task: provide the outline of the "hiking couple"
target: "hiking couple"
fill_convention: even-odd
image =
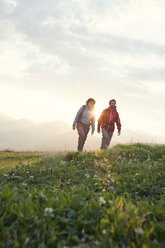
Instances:
[[[95,123],[94,106],[96,102],[93,98],[89,98],[86,102],[86,105],[83,105],[78,111],[76,115],[75,119],[73,123],[73,130],[77,129],[79,137],[78,140],[78,145],[77,150],[81,152],[82,151],[91,125],[92,129],[91,131],[91,135],[93,135],[95,130]],[[107,149],[109,145],[112,138],[115,127],[115,123],[116,123],[118,131],[118,135],[120,135],[121,129],[121,125],[119,115],[116,109],[116,101],[117,100],[113,99],[109,101],[109,107],[102,112],[98,120],[97,131],[99,134],[100,132],[100,126],[102,129],[102,137],[101,148],[102,150]]]

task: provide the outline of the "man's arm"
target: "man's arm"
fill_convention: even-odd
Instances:
[[[121,124],[119,114],[117,111],[117,116],[116,123],[118,131],[118,135],[120,135],[121,131]]]
[[[97,131],[99,134],[100,132],[100,127],[103,121],[104,113],[105,115],[105,110],[103,110],[98,120]]]

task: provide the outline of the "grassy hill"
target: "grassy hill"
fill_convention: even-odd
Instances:
[[[97,248],[102,247],[165,247],[165,145],[159,146],[151,146],[139,144],[131,145],[118,145],[109,150],[85,153],[78,153],[74,152],[66,153],[30,153],[0,152],[0,248],[11,247],[38,248],[50,247],[54,248],[71,247]]]

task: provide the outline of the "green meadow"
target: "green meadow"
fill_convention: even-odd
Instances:
[[[140,144],[133,144],[131,145],[118,145],[106,151],[86,152],[80,153],[74,152],[62,153],[16,152],[8,151],[0,152],[0,248],[12,247],[31,248],[57,248],[77,247],[90,248],[108,247],[119,248],[130,247],[134,248],[138,247],[147,248],[165,247],[165,145],[155,146]]]

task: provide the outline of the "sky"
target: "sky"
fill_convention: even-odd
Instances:
[[[93,97],[96,101],[95,109],[97,119],[103,109],[107,108],[109,100],[113,98],[117,100],[117,108],[120,116],[123,129],[139,130],[165,137],[164,127],[165,119],[165,30],[165,0],[46,0],[0,0],[0,112],[16,119],[26,118],[37,123],[48,121],[62,120],[71,125],[78,110],[88,98]]]

